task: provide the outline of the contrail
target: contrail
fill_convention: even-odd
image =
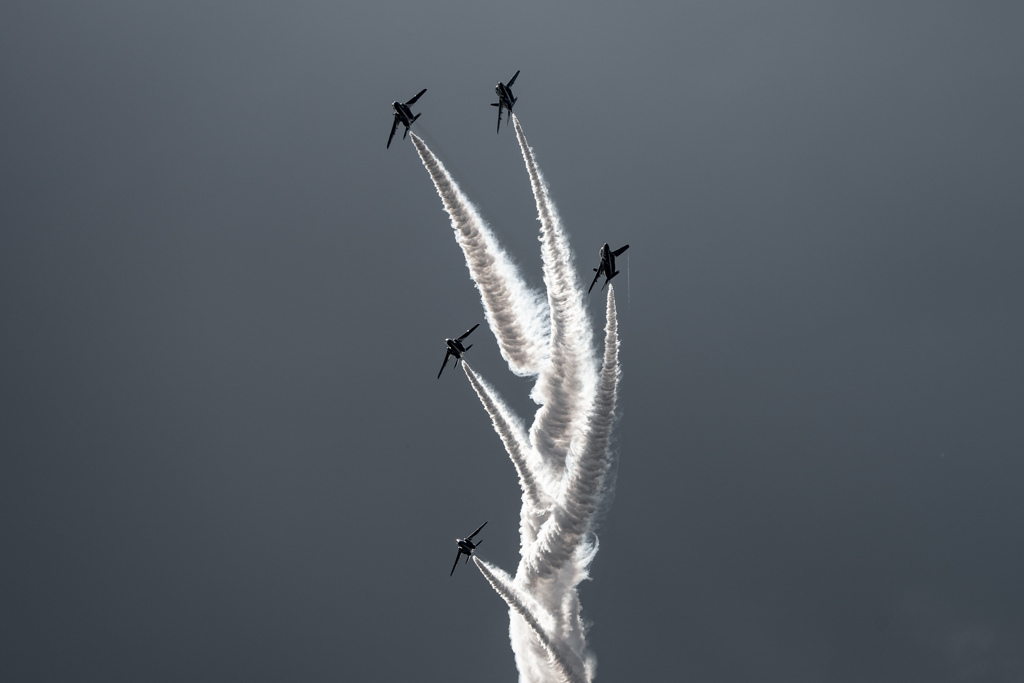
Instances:
[[[545,521],[526,561],[536,578],[546,578],[559,571],[574,555],[587,532],[591,531],[595,513],[598,509],[606,475],[612,463],[610,444],[612,429],[615,423],[616,402],[619,378],[617,320],[613,286],[609,285],[607,299],[604,361],[600,375],[600,379],[587,420],[584,438],[570,450],[561,489],[558,494],[553,514]]]
[[[537,374],[546,362],[548,354],[547,343],[549,325],[546,308],[540,295],[526,287],[508,256],[498,245],[492,233],[475,208],[463,194],[445,168],[415,133],[411,133],[410,137],[435,185],[456,232],[457,241],[463,250],[470,273],[481,294],[488,322],[498,341],[501,353],[514,373],[523,376]]]
[[[531,447],[524,429],[520,421],[497,395],[489,384],[477,376],[467,363],[463,360],[464,371],[486,410],[518,473],[524,497],[524,505],[532,511],[539,511],[550,507],[553,498],[540,483],[545,480],[550,480],[550,476],[545,470]]]
[[[551,361],[541,372],[534,393],[535,400],[543,404],[536,416],[531,432],[531,440],[542,455],[560,469],[571,438],[585,410],[582,397],[589,395],[595,380],[591,325],[584,303],[583,291],[578,278],[567,235],[517,116],[511,115],[520,147],[529,175],[541,226],[542,263],[551,321]]]
[[[586,667],[581,659],[570,653],[563,652],[561,647],[549,637],[548,633],[541,624],[537,613],[542,610],[536,605],[532,611],[528,604],[530,600],[515,588],[511,580],[505,572],[473,556],[474,563],[512,610],[525,621],[547,654],[550,661],[562,681],[566,683],[586,683],[589,679],[585,677]],[[549,619],[553,624],[553,619]]]
[[[512,118],[537,204],[546,299],[525,287],[511,263],[482,219],[423,141],[413,133],[412,139],[441,197],[482,298],[489,322],[510,369],[517,374],[538,376],[531,396],[540,406],[528,431],[496,391],[463,362],[464,370],[515,466],[523,493],[520,520],[521,557],[515,578],[473,556],[475,564],[511,609],[509,633],[522,683],[591,682],[596,672],[596,658],[588,649],[578,590],[597,551],[596,518],[610,498],[611,468],[616,459],[611,444],[616,417],[619,376],[619,345],[614,289],[608,286],[603,361],[599,366],[593,343],[593,329],[565,230],[517,117]]]

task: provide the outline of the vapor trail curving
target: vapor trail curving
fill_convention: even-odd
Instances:
[[[570,683],[586,683],[587,679],[579,674],[585,674],[586,668],[583,662],[572,653],[563,652],[561,647],[550,638],[546,630],[541,625],[537,614],[541,611],[537,605],[531,610],[527,603],[532,602],[514,586],[512,581],[504,571],[485,562],[474,556],[474,562],[484,576],[515,613],[524,620],[547,654],[551,663],[559,675],[560,680]],[[549,621],[554,621],[549,616]]]
[[[560,470],[564,462],[564,454],[586,408],[582,397],[589,395],[596,380],[594,352],[591,339],[591,323],[584,304],[584,294],[578,278],[566,232],[517,116],[513,115],[512,120],[530,179],[541,226],[541,250],[543,270],[551,321],[550,363],[542,370],[534,391],[534,399],[543,404],[538,411],[531,432],[531,440],[542,455]]]
[[[497,396],[492,387],[475,373],[465,361],[462,364],[465,373],[491,419],[494,427],[502,441],[518,473],[524,498],[524,506],[531,511],[541,511],[551,506],[553,493],[546,492],[543,482],[552,480],[545,470],[543,464],[532,450],[525,431],[519,419],[512,413],[510,408]]]
[[[456,234],[457,241],[463,250],[471,276],[480,292],[488,322],[498,341],[500,351],[514,373],[521,375],[537,374],[548,358],[548,331],[547,310],[540,295],[526,287],[508,256],[498,245],[492,233],[475,208],[463,194],[442,164],[414,132],[410,137],[442,200]]]
[[[605,351],[599,382],[587,418],[583,437],[568,454],[565,473],[553,513],[545,522],[526,560],[535,578],[545,578],[557,573],[576,553],[586,533],[593,530],[594,516],[598,509],[607,473],[612,463],[610,444],[615,417],[619,377],[617,320],[613,286],[609,285],[606,308]]]

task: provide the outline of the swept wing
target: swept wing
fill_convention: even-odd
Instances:
[[[395,115],[392,128],[389,136],[386,148],[389,148],[391,142],[395,134],[399,120],[398,116]]]

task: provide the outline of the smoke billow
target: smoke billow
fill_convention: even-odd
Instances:
[[[617,320],[613,286],[608,286],[603,360],[599,363],[593,344],[593,329],[565,231],[517,116],[512,119],[537,204],[546,297],[527,288],[486,224],[424,142],[413,133],[412,140],[444,203],[502,354],[515,374],[537,376],[531,397],[540,405],[528,430],[492,387],[463,362],[465,373],[481,401],[516,470],[522,491],[521,558],[514,578],[474,556],[474,563],[510,608],[510,639],[523,683],[590,683],[596,671],[596,657],[588,650],[577,587],[588,575],[588,568],[597,550],[596,519],[610,491],[609,474],[616,458],[610,443],[616,418],[619,377]]]

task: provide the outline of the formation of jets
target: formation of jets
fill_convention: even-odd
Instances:
[[[411,99],[403,103],[396,101],[392,102],[392,107],[394,111],[394,120],[386,147],[389,148],[400,122],[404,125],[403,139],[405,139],[410,127],[415,120],[419,118],[420,114],[413,115],[411,107],[427,90],[423,89]],[[503,110],[508,110],[510,116],[517,99],[513,94],[511,89],[520,72],[518,69],[511,79],[506,84],[499,81],[495,88],[499,101],[490,105],[498,108],[498,118],[497,127],[499,132]]]
[[[412,124],[419,118],[420,114],[413,114],[411,107],[427,90],[423,89],[411,99],[403,103],[396,101],[392,103],[394,119],[387,144],[388,149],[400,123],[404,125],[403,140],[406,137]],[[602,290],[612,278],[619,274],[615,265],[615,259],[629,248],[628,244],[613,251],[606,242],[600,250],[600,262],[598,267],[593,269],[597,273],[588,290],[588,295],[603,274],[606,278]],[[508,83],[498,82],[495,89],[499,101],[490,105],[498,108],[497,132],[500,132],[503,111],[508,110],[510,120],[513,107],[518,98],[514,96],[511,89],[521,71],[517,70]],[[464,354],[473,346],[462,342],[479,326],[479,322],[456,339],[446,338],[446,354],[437,378],[442,374],[450,357],[456,357],[455,368],[462,360]],[[471,540],[487,525],[486,521],[478,529],[465,538],[457,539],[458,551],[450,575],[453,575],[460,559],[465,555],[467,564],[469,558],[482,541],[475,542]]]
[[[482,543],[482,540],[474,543],[471,539],[477,535],[487,523],[486,521],[478,529],[464,539],[456,539],[458,545],[458,549],[456,559],[449,576],[452,576],[461,556],[465,554],[467,563],[470,556],[473,555],[473,551]]]

